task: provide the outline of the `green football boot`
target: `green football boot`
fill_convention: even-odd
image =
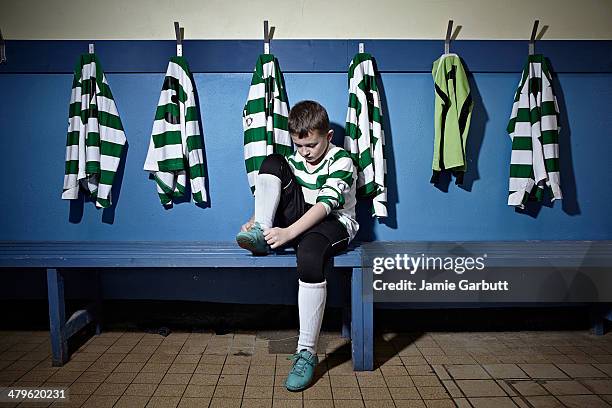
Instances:
[[[270,246],[266,242],[263,234],[263,230],[258,222],[255,222],[248,231],[237,233],[236,240],[239,246],[250,251],[255,255],[267,255],[270,251]]]
[[[300,352],[296,353],[288,359],[293,360],[293,364],[285,383],[287,390],[292,391],[301,391],[305,389],[309,386],[313,379],[315,368],[318,363],[318,357],[305,350],[301,350]]]

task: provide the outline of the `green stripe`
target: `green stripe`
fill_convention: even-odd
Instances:
[[[252,142],[263,141],[267,140],[267,132],[265,127],[257,127],[259,128],[255,128],[247,129],[244,133],[244,144],[250,143]]]
[[[293,148],[290,146],[288,146],[280,144],[275,144],[274,148],[274,152],[282,155],[286,158],[287,158],[293,154]]]
[[[100,173],[100,184],[112,185],[115,175],[115,171],[101,170]]]
[[[512,141],[512,150],[532,150],[532,141],[531,137],[524,137],[514,136],[513,140]]]
[[[204,202],[203,196],[202,192],[197,192],[192,194],[194,201],[198,203]]]
[[[100,173],[100,163],[97,161],[87,161],[85,166],[85,170],[86,174],[96,174]]]
[[[152,138],[155,148],[160,148],[169,145],[182,145],[181,131],[167,131],[160,134],[152,135]]]
[[[100,137],[99,133],[95,132],[91,132],[87,134],[86,139],[86,146],[100,146]]]
[[[80,132],[78,131],[74,131],[72,132],[68,132],[67,135],[67,140],[66,145],[69,146],[74,145],[78,145],[79,143]]]
[[[81,106],[81,102],[73,102],[75,103],[71,103],[69,107],[69,117],[81,116],[81,112],[82,108]]]
[[[198,177],[204,177],[205,170],[203,165],[201,164],[197,164],[195,165],[190,167],[189,169],[189,173],[190,179],[194,179]]]
[[[376,195],[378,192],[378,188],[377,184],[373,181],[370,182],[358,188],[356,194],[360,197],[368,197]]]
[[[517,178],[533,178],[533,170],[532,165],[515,164],[511,164],[510,169],[510,177]]]
[[[557,130],[550,130],[548,131],[543,131],[541,134],[542,139],[542,143],[543,145],[552,144],[558,144],[559,142],[559,134]]]
[[[154,174],[154,177],[157,184],[162,190],[165,194],[167,194],[171,195],[173,190],[158,177]],[[161,193],[160,196],[162,196]]]
[[[187,143],[188,151],[190,152],[197,149],[203,149],[203,138],[199,135],[195,135],[187,137],[186,145]]]
[[[170,172],[178,170],[184,170],[185,168],[184,162],[183,158],[179,158],[177,159],[167,159],[162,161],[158,161],[158,167],[160,171],[169,172]]]
[[[70,160],[65,162],[65,173],[66,175],[71,174],[77,174],[78,172],[78,167],[79,161],[77,160]]]
[[[109,199],[105,199],[97,196],[96,201],[102,208],[107,208],[111,206],[111,202]]]
[[[179,56],[174,56],[172,57],[171,57],[170,61],[178,65],[185,71],[186,75],[190,76],[190,71],[188,63],[185,57]]]
[[[248,115],[249,115],[261,112],[265,112],[265,100],[264,97],[252,100],[248,100],[245,106],[246,111]]]
[[[277,114],[273,114],[273,127],[276,129],[284,130],[288,130],[288,118],[284,116]]]
[[[98,114],[98,120],[100,125],[122,131],[124,130],[120,119],[118,116],[105,112],[100,111]]]
[[[259,170],[260,166],[261,168],[261,163],[265,160],[266,156],[255,156],[245,160],[245,164],[247,172],[248,173]]]
[[[558,172],[559,170],[559,159],[557,158],[553,158],[549,159],[545,159],[545,167],[547,172]]]
[[[102,155],[110,156],[115,157],[120,157],[122,153],[123,149],[123,145],[110,142],[106,141],[102,141],[100,145],[100,151]]]
[[[166,115],[166,113],[168,113],[172,116],[177,117],[179,116],[179,106],[173,103],[167,103],[169,104],[162,105],[158,105],[156,111],[155,116],[155,120],[161,120],[165,119]]]
[[[198,111],[197,107],[193,106],[195,107],[187,107],[185,114],[185,120],[186,122],[193,121],[199,121]]]

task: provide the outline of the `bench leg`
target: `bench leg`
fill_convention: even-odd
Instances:
[[[363,310],[362,301],[363,289],[362,268],[353,268],[351,282],[351,340],[353,369],[356,371],[364,371],[363,350]]]
[[[590,314],[591,333],[599,336],[604,335],[606,331],[606,321],[612,320],[612,310],[608,304],[597,304],[592,306],[591,305]]]
[[[354,268],[352,273],[351,300],[351,333],[353,361],[353,367],[355,371],[370,371],[374,369],[373,340],[373,307],[372,278],[370,274],[366,274],[361,268]]]
[[[363,327],[364,339],[363,343],[364,357],[363,362],[364,366],[364,370],[370,371],[374,369],[374,342],[373,305],[372,274],[363,272],[362,273],[363,277],[362,279],[364,287],[364,293],[362,302],[363,312],[362,311],[363,319]]]
[[[95,314],[94,312],[95,320],[95,331],[96,335],[101,335],[102,315],[102,287],[100,275],[100,271],[96,271],[96,279],[97,285],[96,289],[95,306]]]
[[[351,310],[350,306],[344,306],[342,310],[342,329],[341,336],[344,338],[351,339]]]
[[[65,322],[64,283],[62,274],[56,269],[47,269],[48,301],[49,307],[50,329],[52,352],[52,366],[63,366],[68,360],[68,354],[67,339],[65,335]]]
[[[342,305],[343,303],[342,312],[342,329],[341,336],[344,338],[351,339],[351,291],[351,279],[350,274],[348,277],[343,274],[344,279],[342,280],[343,288],[342,292],[343,296]]]

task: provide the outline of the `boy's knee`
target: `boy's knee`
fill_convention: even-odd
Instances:
[[[281,178],[282,169],[286,162],[285,157],[277,153],[273,153],[275,154],[268,155],[264,160],[261,165],[259,170],[259,174],[271,174]]]
[[[317,283],[325,281],[324,269],[329,257],[327,255],[330,244],[328,239],[324,236],[318,233],[311,233],[304,236],[297,247],[296,253],[297,257],[297,266],[298,276],[301,281],[309,283]]]

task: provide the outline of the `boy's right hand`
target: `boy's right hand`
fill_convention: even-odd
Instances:
[[[247,232],[253,225],[255,220],[251,219],[241,226],[241,232]]]

